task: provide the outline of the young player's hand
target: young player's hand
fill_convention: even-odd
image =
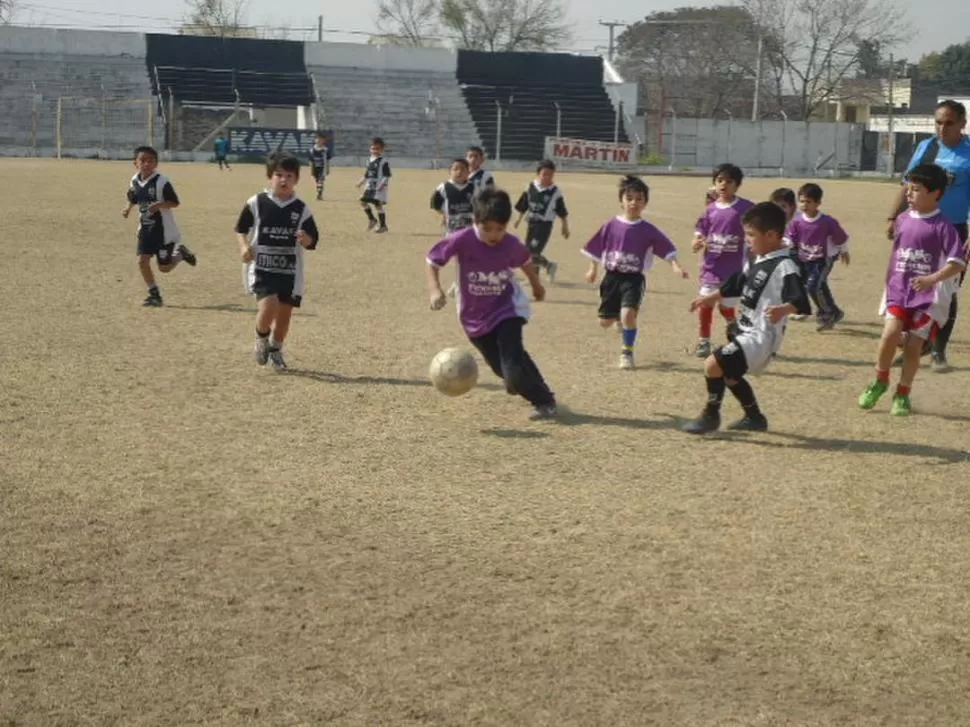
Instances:
[[[771,323],[777,323],[790,314],[788,303],[783,305],[769,306],[764,310]]]
[[[891,241],[895,239],[896,220],[891,218],[888,222],[887,233],[887,238]]]
[[[296,240],[301,246],[305,248],[309,248],[313,243],[312,238],[302,229],[298,229],[296,233]]]
[[[683,279],[689,279],[689,272],[677,263],[675,262],[673,266],[673,271]]]
[[[568,225],[564,220],[562,227],[562,235],[564,239],[568,240],[570,236],[570,230]]]
[[[128,218],[130,214],[132,208],[128,207],[128,208],[123,209],[122,214],[123,218]]]
[[[546,291],[544,287],[541,283],[536,283],[538,284],[533,285],[533,296],[536,301],[540,302],[544,300],[546,296]]]
[[[159,211],[160,207],[160,203],[156,202],[148,206],[147,210],[148,214],[154,215]]]
[[[849,265],[851,261],[851,257],[849,252],[841,252],[839,255],[839,259],[844,265]]]
[[[706,246],[706,242],[705,238],[700,235],[695,235],[692,245],[692,251],[696,253],[702,251]]]
[[[698,308],[711,305],[710,304],[707,296],[700,296],[693,299],[689,305],[689,310],[691,313],[695,312]]]
[[[592,284],[596,282],[597,276],[597,270],[592,268],[587,271],[585,275],[585,279],[587,283]]]
[[[921,276],[914,278],[911,282],[911,286],[915,291],[919,292],[930,289],[936,285],[936,282],[932,276]]]
[[[246,247],[240,251],[240,257],[243,263],[248,263],[253,261],[254,257],[253,251],[251,247]]]
[[[430,295],[430,306],[431,310],[436,311],[441,310],[446,305],[447,299],[443,291],[439,289]]]

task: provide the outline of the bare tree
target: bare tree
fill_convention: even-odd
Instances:
[[[739,114],[750,108],[756,55],[756,29],[752,17],[743,9],[733,6],[690,7],[652,13],[643,20],[630,25],[620,34],[617,44],[617,65],[627,78],[639,80],[645,98],[664,106],[652,110],[663,114],[669,107],[682,116],[712,117],[727,113]]]
[[[566,44],[572,35],[564,0],[442,0],[439,18],[442,26],[461,48],[492,51],[552,50]]]
[[[16,6],[14,0],[0,0],[0,24],[8,24],[12,22],[16,10]]]
[[[869,47],[891,48],[908,38],[905,12],[896,0],[742,0],[742,5],[754,18],[761,32],[765,51],[763,57],[766,66],[762,79],[769,78],[779,107],[784,104],[786,95],[793,95],[797,113],[807,119],[820,108],[837,99],[844,80],[853,76]]]
[[[377,37],[380,42],[396,45],[412,47],[423,47],[430,44],[437,32],[437,21],[439,13],[439,0],[378,0],[376,24],[380,33]]]
[[[187,0],[188,14],[188,23],[196,33],[207,35],[224,36],[232,36],[239,35],[242,30],[246,28],[246,20],[247,0]]]

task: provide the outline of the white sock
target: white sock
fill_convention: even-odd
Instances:
[[[282,351],[283,343],[278,341],[274,338],[271,337],[269,341],[269,348],[272,350]]]

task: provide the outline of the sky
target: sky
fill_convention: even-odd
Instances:
[[[172,2],[170,11],[164,3],[136,3],[131,0],[14,0],[18,7],[15,23],[64,27],[114,27],[127,30],[164,32],[174,30],[185,13],[185,4],[179,0]],[[320,14],[324,16],[325,40],[349,42],[366,42],[368,32],[373,31],[376,0],[285,0],[248,0],[250,24],[303,28],[305,32],[291,31],[291,38],[309,38]],[[608,41],[608,29],[599,25],[598,20],[633,23],[653,11],[669,10],[686,5],[716,4],[714,0],[707,3],[691,3],[687,0],[655,0],[646,4],[640,0],[566,0],[575,29],[571,50],[584,53],[604,52]],[[915,36],[913,40],[894,50],[897,58],[917,59],[924,52],[943,49],[947,45],[970,39],[970,22],[940,22],[939,17],[967,18],[967,0],[934,0],[935,14],[909,12]],[[902,1],[911,8],[913,3]]]

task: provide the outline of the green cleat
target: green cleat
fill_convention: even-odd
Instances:
[[[910,397],[907,395],[896,394],[893,398],[891,410],[890,412],[892,416],[909,416],[912,412]]]
[[[859,397],[859,407],[864,410],[870,410],[875,407],[879,400],[888,388],[888,384],[877,380],[870,384]]]

